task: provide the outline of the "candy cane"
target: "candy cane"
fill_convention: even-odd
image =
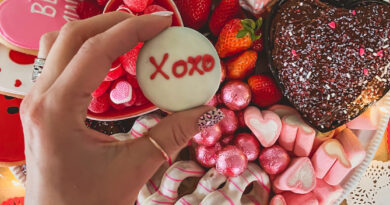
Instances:
[[[198,183],[197,187],[195,190],[192,194],[186,195],[179,199],[175,204],[176,205],[197,205],[209,194],[214,191],[222,184],[226,181],[226,177],[218,173],[215,168],[212,168],[202,177]]]
[[[236,177],[230,178],[228,180],[224,187],[211,193],[204,198],[201,203],[203,205],[211,205],[215,204],[222,205],[238,205],[267,204],[270,193],[270,181],[268,176],[258,165],[251,163],[253,164],[248,164],[247,168],[242,175]],[[251,192],[245,195],[243,194],[247,186],[249,186],[252,182],[256,182]]]
[[[177,200],[178,194],[177,192],[179,187],[183,180],[189,177],[200,177],[205,173],[203,169],[196,163],[192,161],[179,161],[172,165],[165,173],[158,191],[146,199],[141,205],[168,204],[174,204]]]

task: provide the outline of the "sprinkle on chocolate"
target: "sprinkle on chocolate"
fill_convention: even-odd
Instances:
[[[359,114],[364,107],[384,95],[385,88],[390,86],[390,68],[390,49],[388,41],[390,37],[390,6],[385,4],[369,3],[363,6],[355,8],[351,11],[343,8],[337,8],[318,0],[287,0],[281,6],[273,19],[271,37],[273,44],[272,54],[274,67],[278,70],[278,77],[284,89],[284,94],[287,98],[301,113],[308,122],[315,127],[328,130],[345,123]],[[301,10],[297,13],[293,11]]]
[[[335,21],[334,23],[333,21],[328,24],[330,28],[331,27],[333,29],[337,28],[336,27]]]
[[[359,52],[360,56],[363,56],[365,52],[366,51],[362,48],[360,48]]]

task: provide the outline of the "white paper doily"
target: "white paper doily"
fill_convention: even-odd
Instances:
[[[384,162],[373,160],[369,167],[364,174],[355,190],[351,192],[347,199],[347,205],[381,205],[390,204],[390,161]]]

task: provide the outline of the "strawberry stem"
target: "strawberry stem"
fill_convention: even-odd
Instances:
[[[260,35],[256,35],[257,31],[261,28],[263,21],[263,20],[261,17],[255,21],[252,19],[245,19],[241,20],[241,23],[243,27],[244,28],[237,33],[237,38],[242,38],[247,34],[249,33],[251,39],[254,41],[260,38],[261,38],[261,33]]]

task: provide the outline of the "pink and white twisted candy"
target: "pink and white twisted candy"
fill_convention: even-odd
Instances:
[[[206,196],[214,191],[222,184],[226,181],[226,177],[218,173],[215,168],[212,168],[201,178],[195,190],[192,194],[186,195],[179,199],[175,204],[176,205],[198,205]]]
[[[249,205],[268,204],[269,197],[270,193],[270,181],[268,176],[257,164],[250,163],[247,168],[242,175],[236,177],[228,178],[228,180],[224,187],[211,193],[204,198],[201,203],[203,205],[212,205],[216,204],[221,205]],[[243,195],[246,188],[248,186],[253,182],[255,182],[252,191],[248,194]]]
[[[204,171],[198,164],[193,161],[179,161],[172,165],[165,173],[158,191],[150,196],[142,202],[138,202],[142,205],[168,204],[173,204],[177,201],[178,195],[178,189],[184,179],[191,177],[200,177],[204,175]]]

